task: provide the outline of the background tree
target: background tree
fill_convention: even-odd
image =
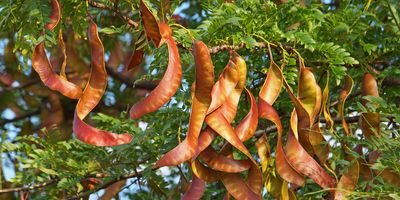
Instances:
[[[273,106],[279,115],[283,125],[282,140],[288,158],[291,113],[295,104],[289,88],[293,89],[293,95],[306,98],[311,96],[298,85],[308,85],[299,74],[312,73],[321,89],[322,110],[313,117],[320,120],[315,129],[307,132],[310,139],[305,140],[300,136],[299,141],[316,163],[334,182],[333,189],[322,189],[324,179],[307,174],[305,185],[288,184],[276,165],[278,134],[276,125],[260,111],[266,107],[259,106],[260,119],[255,134],[244,143],[263,173],[263,198],[345,198],[400,198],[400,145],[398,127],[400,122],[399,97],[400,92],[399,47],[400,19],[397,12],[400,8],[400,4],[395,0],[361,1],[356,0],[328,1],[258,1],[254,0],[232,1],[145,1],[158,21],[166,22],[173,30],[173,37],[178,45],[182,70],[182,80],[178,91],[169,102],[160,109],[137,119],[129,119],[129,108],[157,86],[167,68],[168,45],[155,46],[144,26],[139,1],[100,0],[96,1],[60,0],[61,20],[53,30],[44,27],[52,22],[51,14],[54,10],[50,1],[5,0],[0,2],[0,82],[1,142],[0,199],[61,199],[93,198],[170,199],[180,198],[188,189],[193,176],[190,164],[184,163],[169,168],[153,169],[154,165],[161,157],[183,141],[187,133],[192,102],[191,87],[197,73],[192,51],[192,37],[205,43],[208,47],[215,69],[215,81],[219,78],[234,50],[247,62],[246,86],[260,103],[262,96],[260,91],[266,79],[266,74],[274,70],[273,60],[277,65],[277,74],[281,71],[289,87],[282,87]],[[46,87],[32,67],[32,58],[36,45],[43,42],[54,71],[84,89],[90,75],[92,56],[87,30],[90,25],[90,18],[97,24],[104,49],[108,83],[104,96],[86,121],[98,128],[116,133],[129,133],[134,137],[130,143],[113,147],[98,147],[84,143],[75,138],[72,130],[76,101]],[[202,199],[220,199],[232,192],[224,181],[208,182]],[[252,107],[251,97],[243,94],[232,126],[237,127]],[[217,136],[211,146],[218,151],[225,146],[226,140]],[[249,158],[234,147],[232,156],[236,159]],[[252,178],[246,171],[238,177],[251,182]],[[300,175],[308,172],[295,168]],[[277,78],[266,85],[275,85]],[[375,78],[378,86],[374,90]]]

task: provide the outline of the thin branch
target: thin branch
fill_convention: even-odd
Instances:
[[[14,87],[8,87],[4,89],[8,91],[14,90],[23,89],[42,82],[40,81],[42,80],[36,79],[29,81],[21,85]]]
[[[152,90],[158,85],[158,81],[143,81],[134,84],[134,81],[130,79],[130,77],[124,74],[117,71],[113,68],[109,66],[106,66],[107,71],[110,76],[115,79],[127,85],[128,87],[132,87],[137,89],[141,89]]]
[[[18,192],[23,191],[27,191],[36,189],[41,188],[48,186],[57,182],[59,180],[56,178],[54,179],[52,179],[46,182],[41,183],[30,186],[19,187],[15,188],[10,188],[2,189],[0,190],[0,194],[3,193]]]
[[[86,191],[86,192],[75,195],[68,198],[66,199],[70,200],[73,200],[78,199],[89,196],[89,195],[98,191],[102,189],[106,188],[119,181],[124,180],[131,178],[137,177],[141,177],[142,175],[141,173],[137,173],[135,172],[133,173],[121,176],[116,179],[110,181],[104,184],[103,184],[97,188],[93,190]]]
[[[40,114],[40,110],[38,109],[33,111],[32,111],[16,117],[12,119],[8,119],[0,121],[0,126],[2,126],[8,123],[10,123],[18,121],[23,119],[28,118],[32,116]]]
[[[400,24],[397,18],[397,16],[394,11],[389,1],[390,0],[386,0],[386,2],[389,8],[389,10],[394,20],[396,25],[397,25],[397,26],[400,31]]]
[[[130,19],[130,17],[120,11],[117,6],[111,7],[104,5],[104,4],[92,1],[88,1],[89,5],[93,7],[95,7],[101,9],[109,10],[113,12],[119,16],[127,22],[131,27],[136,28],[138,27],[138,23]]]
[[[267,127],[269,128],[264,129],[260,129],[255,132],[255,137],[261,137],[264,133],[266,134],[271,133],[277,131],[277,129],[275,125],[271,126]],[[359,117],[361,116],[355,116],[351,117],[346,117],[345,119],[347,123],[357,123],[359,121]],[[336,123],[342,123],[342,119],[340,118],[335,118],[332,120]],[[326,121],[325,119],[321,119],[320,123],[326,123]]]
[[[383,80],[382,85],[383,86],[400,86],[400,78],[396,77],[387,77]]]
[[[243,48],[246,48],[246,44],[245,43],[241,43],[238,45],[220,45],[209,48],[210,55],[211,54],[215,54],[221,51],[232,50],[238,51],[239,50]],[[268,43],[266,42],[258,42],[255,44],[255,48],[259,49],[263,49],[268,47]],[[293,49],[293,48],[287,45],[283,45],[284,48],[288,51],[292,51]],[[279,46],[278,44],[270,43],[272,48],[276,48],[280,50]]]

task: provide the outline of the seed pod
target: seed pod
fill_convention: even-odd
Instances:
[[[97,26],[94,22],[91,22],[88,31],[88,37],[91,48],[91,54],[92,58],[91,63],[91,71],[88,83],[87,84],[82,95],[77,104],[74,116],[73,129],[77,138],[85,143],[97,146],[114,146],[128,143],[132,140],[132,136],[128,133],[118,134],[106,131],[100,130],[90,126],[83,121],[86,116],[91,112],[101,99],[105,91],[107,84],[107,74],[105,69],[104,56],[104,49],[101,41],[98,35]]]
[[[171,166],[179,164],[189,159],[194,156],[197,146],[198,142],[198,138],[208,109],[211,103],[211,93],[214,81],[214,67],[212,63],[211,57],[209,53],[208,48],[203,42],[199,41],[193,41],[193,54],[195,62],[195,73],[196,78],[195,83],[195,89],[193,97],[188,132],[187,136],[183,142],[159,159],[154,167]]]
[[[131,107],[130,112],[130,118],[137,119],[146,114],[153,112],[157,110],[170,100],[172,96],[176,93],[179,88],[182,76],[182,72],[179,54],[177,46],[173,38],[169,36],[166,42],[168,47],[169,58],[168,65],[167,69],[162,79],[155,89],[151,91],[149,95]],[[169,31],[171,29],[168,27]],[[168,29],[166,28],[161,30]]]

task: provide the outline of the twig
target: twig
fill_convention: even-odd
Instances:
[[[394,11],[389,1],[390,0],[386,0],[386,2],[389,8],[389,10],[395,22],[395,23],[400,30],[400,24],[397,18],[397,16]]]
[[[134,81],[130,79],[130,77],[122,73],[120,73],[113,68],[109,66],[106,66],[107,71],[110,76],[115,79],[125,84],[129,87],[131,87],[139,89],[153,90],[158,84],[158,81],[142,81],[138,83],[134,84],[133,83]]]
[[[119,181],[124,180],[135,177],[141,177],[142,175],[141,173],[137,173],[135,172],[133,173],[121,176],[116,179],[110,181],[93,190],[86,191],[86,192],[75,195],[68,198],[66,199],[71,200],[73,200],[78,199],[89,196],[89,195],[98,191],[102,189],[106,188]]]
[[[42,82],[40,81],[42,80],[36,79],[34,80],[32,80],[25,83],[21,85],[14,87],[8,87],[4,89],[8,91],[14,90],[23,89]]]
[[[8,123],[10,123],[18,121],[23,119],[28,118],[32,116],[40,114],[40,110],[38,109],[33,111],[32,111],[16,117],[12,119],[8,119],[0,121],[0,126],[2,126]]]
[[[265,129],[261,129],[256,131],[255,133],[255,137],[261,137],[264,133],[266,134],[271,133],[277,131],[277,129],[275,125],[272,125]],[[345,119],[347,123],[357,123],[359,121],[359,117],[361,116],[355,116],[351,117],[346,117]],[[335,118],[332,120],[336,123],[342,123],[342,119],[340,118]],[[320,123],[326,123],[326,121],[325,119],[321,119]]]
[[[109,10],[115,13],[127,22],[131,27],[136,28],[138,27],[138,23],[130,19],[130,17],[123,13],[118,9],[117,10],[117,6],[111,7],[104,5],[104,4],[92,1],[88,1],[89,5],[96,8]]]
[[[19,187],[15,188],[10,188],[2,189],[0,190],[0,194],[3,193],[18,192],[23,191],[27,191],[36,189],[45,187],[52,184],[56,183],[58,181],[57,177],[46,182],[41,183],[30,186]]]

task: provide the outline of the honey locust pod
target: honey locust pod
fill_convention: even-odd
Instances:
[[[198,140],[205,117],[211,103],[211,93],[214,82],[214,67],[212,63],[208,48],[202,41],[194,41],[192,50],[195,62],[195,82],[194,93],[192,99],[192,103],[187,136],[184,141],[159,159],[156,163],[155,167],[170,166],[177,165],[193,157],[195,153],[198,144]]]
[[[160,23],[161,31],[162,35],[166,40],[167,45],[168,49],[168,64],[167,69],[163,77],[155,89],[150,92],[150,94],[143,99],[132,106],[130,110],[130,118],[137,119],[146,114],[153,112],[157,110],[170,100],[172,96],[176,93],[179,88],[182,76],[182,71],[181,67],[180,58],[177,46],[174,40],[171,36],[171,30],[169,26],[163,23]]]
[[[41,80],[45,85],[51,89],[59,92],[63,95],[69,98],[74,99],[79,99],[82,93],[82,89],[78,86],[73,83],[68,81],[65,77],[60,76],[54,71],[52,66],[46,54],[44,41],[43,41],[37,45],[34,50],[32,57],[32,65],[33,69],[37,72]],[[61,13],[59,4],[57,0],[51,0],[52,8],[50,18],[50,22],[45,25],[45,28],[49,30],[53,30],[57,25],[61,17]],[[65,70],[65,58],[64,58],[62,70]],[[65,76],[65,72],[63,71],[60,73]],[[63,42],[60,47],[64,48]]]
[[[128,133],[118,134],[107,131],[97,129],[87,124],[82,120],[91,112],[101,99],[105,91],[107,84],[107,74],[105,69],[104,56],[104,49],[101,41],[98,35],[97,26],[94,22],[90,22],[88,30],[88,38],[91,49],[91,71],[88,83],[87,83],[82,95],[77,104],[75,111],[73,125],[73,130],[77,138],[85,143],[97,146],[114,146],[128,143],[132,140],[132,136]]]

